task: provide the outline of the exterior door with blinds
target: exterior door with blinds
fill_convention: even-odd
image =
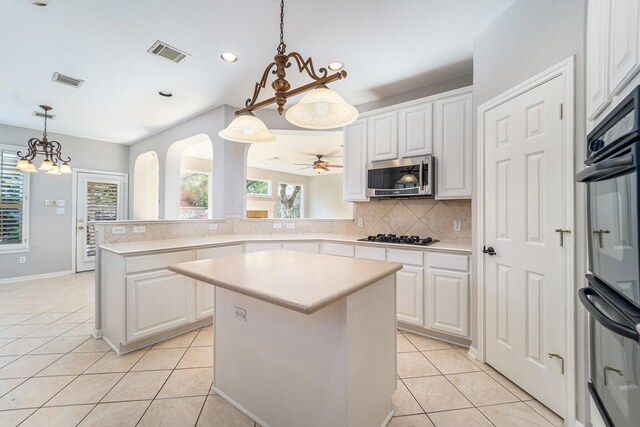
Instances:
[[[76,247],[76,272],[95,270],[95,231],[91,221],[113,221],[125,219],[126,182],[124,176],[118,175],[100,174],[79,172],[77,178]]]

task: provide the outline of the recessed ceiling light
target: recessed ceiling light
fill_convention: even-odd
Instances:
[[[48,5],[49,2],[47,0],[43,0],[39,1],[34,0],[33,2],[32,0],[32,5],[40,7],[44,7]]]
[[[159,91],[158,94],[164,97],[171,97],[174,95],[171,92],[167,91]]]
[[[223,61],[230,63],[236,62],[238,58],[237,55],[231,52],[223,52],[220,56]]]
[[[328,66],[329,69],[333,71],[337,71],[341,70],[344,66],[345,65],[341,62],[337,61],[335,62],[331,62]]]

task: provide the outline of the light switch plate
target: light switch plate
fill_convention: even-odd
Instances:
[[[461,221],[459,220],[454,220],[454,227],[453,225],[454,231],[459,232],[461,231]]]
[[[64,207],[65,205],[65,200],[57,200],[56,203],[58,207]]]
[[[217,224],[209,224],[208,229],[211,230],[217,230],[218,226]]]
[[[295,227],[295,223],[287,223],[286,225],[287,229],[294,229]]]
[[[126,232],[126,228],[124,227],[112,227],[111,231],[113,235],[114,234],[125,234]]]
[[[282,224],[280,223],[274,223],[273,226],[274,229],[278,229],[282,228]]]
[[[133,229],[133,233],[145,233],[146,231],[146,227],[144,226],[134,226]]]

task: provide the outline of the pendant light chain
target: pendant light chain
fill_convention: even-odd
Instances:
[[[286,51],[286,45],[284,42],[284,0],[281,0],[280,5],[281,10],[280,19],[280,42],[277,49],[278,54],[283,55]]]

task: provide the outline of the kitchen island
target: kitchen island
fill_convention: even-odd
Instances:
[[[237,408],[262,426],[385,426],[393,415],[391,397],[395,389],[396,351],[395,273],[402,268],[401,264],[317,254],[278,249],[181,263],[168,266],[172,271],[215,286],[214,359],[214,390]]]

